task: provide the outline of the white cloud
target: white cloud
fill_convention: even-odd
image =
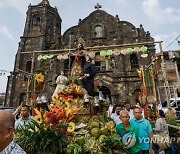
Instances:
[[[13,36],[7,27],[3,26],[0,26],[0,33],[4,34],[4,35],[10,39],[14,40],[12,39],[14,39]]]
[[[120,5],[124,5],[123,6],[127,4],[128,3],[127,0],[108,0],[109,2],[116,3]]]
[[[175,23],[180,22],[180,8],[176,10],[170,7],[162,8],[160,2],[160,0],[144,0],[144,3],[143,1],[142,5],[144,12],[151,21],[152,23],[153,21],[153,24],[159,25],[167,23]]]
[[[25,17],[27,9],[27,7],[31,2],[33,6],[34,5],[35,5],[41,2],[39,1],[41,0],[8,0],[4,1],[6,0],[1,0],[0,3],[0,8],[6,9],[4,8],[13,8],[17,10]]]

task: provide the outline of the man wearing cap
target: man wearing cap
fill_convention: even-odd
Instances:
[[[125,149],[126,148],[128,152],[128,154],[140,154],[141,152],[141,147],[138,137],[139,129],[135,128],[129,121],[130,117],[128,113],[128,111],[124,110],[123,109],[120,113],[120,118],[122,122],[123,123],[121,123],[117,125],[116,126],[116,132],[119,134],[123,141]]]

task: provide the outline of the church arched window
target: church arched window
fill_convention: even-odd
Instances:
[[[31,72],[31,68],[32,62],[30,61],[29,60],[26,64],[26,72]]]
[[[60,28],[59,23],[56,23],[56,26],[59,31]]]
[[[47,32],[49,36],[50,34],[51,36],[51,30],[52,30],[51,26],[48,26]]]
[[[104,60],[104,59],[100,54],[98,51],[95,55],[95,59],[94,57],[95,63],[95,69],[96,71],[100,71],[102,66],[104,65],[102,65]]]
[[[137,69],[139,67],[138,63],[138,59],[137,55],[133,53],[133,54],[130,55],[130,59],[131,69]]]
[[[95,27],[95,34],[96,38],[104,37],[103,36],[103,27],[99,25]]]
[[[34,15],[33,18],[32,23],[32,27],[35,27],[40,25],[41,19],[39,15]]]

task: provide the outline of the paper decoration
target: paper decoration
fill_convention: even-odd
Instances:
[[[39,61],[42,59],[42,55],[39,55],[37,58],[38,62]]]
[[[117,49],[115,49],[114,51],[113,49],[113,54],[116,55],[120,55],[121,51]]]
[[[106,51],[102,50],[101,52],[100,50],[100,55],[104,57],[106,56]]]
[[[124,55],[127,54],[127,50],[125,49],[123,49],[119,52]]]
[[[68,54],[64,54],[66,55],[59,55],[58,54],[57,59],[61,60],[64,59],[68,59]]]
[[[68,54],[65,54],[64,57],[64,59],[68,59],[69,58]]]
[[[143,53],[146,53],[147,51],[147,47],[143,46],[140,48]]]
[[[139,47],[135,47],[134,50],[136,52],[140,52],[140,48]]]
[[[133,49],[132,48],[128,48],[127,51],[127,52],[131,54],[133,51]]]
[[[149,55],[147,54],[142,54],[141,57],[143,58],[145,58]]]
[[[60,60],[63,59],[63,55],[58,55],[57,58],[58,59]]]
[[[112,50],[108,50],[106,53],[107,56],[111,56],[112,54]]]
[[[43,60],[50,59],[54,57],[54,55],[52,54],[47,54],[45,55],[39,55],[37,58],[38,61]]]
[[[88,55],[92,58],[96,57],[95,56],[95,52],[89,52]]]
[[[121,55],[132,54],[134,52],[139,53],[137,52],[142,52],[142,54],[143,52],[142,57],[146,57],[149,55],[147,54],[148,48],[145,46],[140,46],[142,47],[138,47],[130,48],[132,47],[126,48],[116,49],[112,50],[112,49],[107,50],[103,50],[99,51],[101,56],[103,57],[108,56],[114,55],[118,55],[123,54]],[[39,55],[37,58],[37,60],[45,60],[50,59],[54,57],[54,54],[44,54],[46,55],[42,54],[44,55]],[[95,56],[95,53],[97,52],[93,51],[84,51],[85,56],[86,55],[88,55],[92,58],[96,57]],[[61,60],[63,59],[67,59],[69,58],[68,54],[59,54],[57,57],[57,59]]]

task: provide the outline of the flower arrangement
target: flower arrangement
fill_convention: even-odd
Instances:
[[[37,114],[34,117],[34,121],[28,125],[24,127],[20,127],[15,130],[15,138],[18,143],[29,153],[31,154],[31,153],[35,154],[40,152],[51,154],[55,154],[66,153],[64,152],[67,146],[68,142],[67,135],[68,135],[67,131],[72,132],[75,126],[74,124],[74,127],[70,121],[71,120],[72,120],[74,116],[73,114],[77,112],[79,108],[73,108],[70,103],[73,100],[69,99],[64,99],[63,97],[55,96],[53,97],[53,102],[49,105],[48,106],[48,110],[44,111],[40,108],[41,109],[34,108],[34,112]]]
[[[82,98],[78,97],[76,100],[72,94],[77,93],[82,93],[81,87],[74,84],[74,83],[69,86],[65,88],[64,93],[62,91],[57,94],[52,96],[52,103],[48,105],[48,109],[46,110],[34,108],[34,112],[37,114],[34,117],[34,121],[28,125],[24,127],[20,127],[15,130],[15,138],[18,143],[29,153],[36,154],[40,153],[47,154],[45,153],[52,154],[86,154],[90,153],[93,154],[102,153],[113,152],[113,150],[123,150],[123,145],[120,137],[116,135],[113,121],[108,122],[108,118],[105,116],[100,116],[96,115],[96,117],[92,118],[84,123],[77,123],[75,117],[78,113],[81,108],[77,108],[77,105]],[[69,87],[69,91],[65,92]],[[105,111],[104,114],[108,114]]]
[[[51,154],[56,154],[65,153],[63,152],[67,145],[68,141],[66,136],[62,130],[66,127],[60,123],[58,125],[57,124],[55,128],[50,125],[48,127],[44,127],[44,125],[43,123],[39,123],[35,121],[32,121],[32,123],[23,127],[18,127],[15,131],[15,139],[23,148],[27,153],[32,154],[37,154],[41,152],[44,154],[46,153]]]

